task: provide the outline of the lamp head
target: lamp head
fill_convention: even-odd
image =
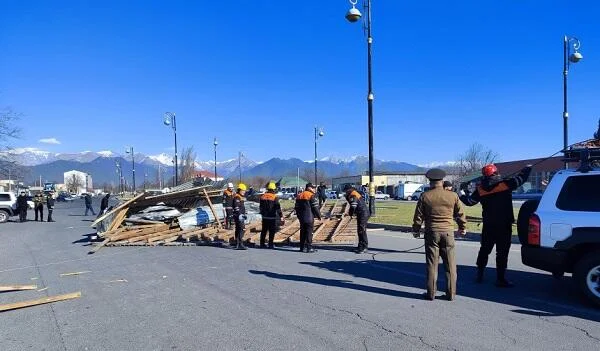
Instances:
[[[355,7],[352,7],[347,13],[345,17],[349,22],[354,23],[360,20],[362,16],[361,12]]]
[[[164,125],[169,126],[171,125],[171,119],[166,113],[163,120]]]
[[[570,55],[569,60],[570,62],[575,63],[576,63],[583,59],[583,55],[579,52],[577,51]]]
[[[218,145],[218,140],[215,138],[213,143],[215,147],[216,146]]]
[[[323,137],[324,135],[324,133],[321,129],[318,134],[320,136],[318,137]]]

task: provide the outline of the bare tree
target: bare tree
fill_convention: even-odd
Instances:
[[[21,118],[21,114],[15,112],[9,107],[5,107],[0,110],[0,152],[2,152],[10,149],[9,145],[10,141],[19,137],[20,135],[20,130],[17,125],[18,120]],[[0,178],[21,179],[24,177],[24,172],[22,167],[13,159],[9,153],[3,152],[5,153],[0,154]]]
[[[315,179],[315,174],[314,169],[313,167],[309,167],[307,166],[301,170],[301,177],[306,180],[312,183]],[[317,180],[318,182],[325,181],[327,177],[327,175],[322,169],[318,168],[317,173]],[[319,184],[314,184],[317,185]]]
[[[179,177],[181,182],[186,182],[192,180],[196,177],[196,163],[195,165],[196,158],[196,154],[192,146],[187,148],[183,148],[181,156],[180,172]]]
[[[482,167],[487,164],[492,163],[498,160],[499,156],[496,152],[478,143],[474,143],[462,154],[458,158],[456,166],[457,170],[452,173],[455,173],[462,177],[481,170]]]
[[[68,179],[66,184],[65,185],[68,191],[72,193],[77,193],[80,188],[84,186],[84,181],[80,177],[75,174],[71,174],[73,175]]]

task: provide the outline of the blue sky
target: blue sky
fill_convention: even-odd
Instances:
[[[62,152],[111,150],[121,152],[127,144],[146,154],[171,153],[172,132],[161,124],[165,110],[178,113],[179,146],[194,146],[200,159],[212,159],[212,139],[219,137],[219,159],[234,158],[240,149],[252,160],[265,160],[272,157],[312,159],[314,124],[322,125],[326,134],[320,142],[320,156],[344,157],[367,154],[366,76],[366,45],[360,24],[348,24],[343,17],[350,6],[347,0],[334,0],[305,2],[264,0],[246,1],[25,1],[7,0],[0,2],[0,106],[8,106],[25,115],[21,122],[24,136],[13,145]],[[600,79],[600,3],[596,1],[536,1],[530,0],[424,1],[373,0],[375,157],[422,164],[453,159],[475,141],[496,150],[503,160],[546,156],[562,148],[562,35],[576,35],[582,42],[583,61],[570,69],[570,141],[590,138],[600,114],[600,100],[597,96]],[[40,139],[56,138],[61,144],[43,144]]]

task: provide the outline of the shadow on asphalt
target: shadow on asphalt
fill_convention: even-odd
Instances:
[[[516,287],[511,289],[499,289],[494,286],[495,276],[495,269],[486,269],[486,281],[482,284],[477,284],[473,282],[476,272],[476,267],[459,265],[457,295],[487,301],[514,306],[520,308],[511,310],[516,313],[547,317],[558,316],[569,316],[600,322],[600,311],[583,299],[577,290],[572,279],[568,277],[558,280],[547,274],[511,270],[507,271],[507,276],[516,283]],[[348,275],[354,277],[419,289],[425,289],[425,264],[413,262],[361,260],[346,261],[299,262],[303,264],[325,270]],[[338,287],[398,297],[421,298],[421,294],[414,294],[396,290],[359,284],[355,283],[350,280],[340,280],[306,276],[282,274],[272,272],[251,270],[250,273],[264,275],[270,278],[304,282],[321,285]],[[445,291],[445,278],[442,265],[438,274],[438,294]]]

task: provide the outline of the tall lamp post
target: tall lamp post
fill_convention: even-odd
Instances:
[[[215,137],[213,142],[214,148],[214,167],[215,183],[217,180],[217,149],[218,141],[216,137]]]
[[[367,64],[368,92],[367,96],[368,108],[368,145],[369,151],[368,155],[369,161],[369,208],[371,215],[375,215],[375,195],[374,172],[373,138],[373,104],[374,96],[372,88],[372,47],[373,39],[371,33],[371,0],[363,0],[366,13],[367,51]],[[354,23],[360,20],[362,16],[361,12],[356,7],[358,0],[348,0],[353,7],[346,13],[346,18],[349,22]]]
[[[314,129],[314,161],[315,173],[314,177],[315,181],[315,187],[318,183],[317,170],[317,163],[318,159],[317,154],[317,148],[318,140],[319,138],[324,136],[324,132],[322,128],[315,126]]]
[[[567,152],[568,142],[568,101],[567,103],[568,93],[567,85],[568,77],[568,72],[570,67],[570,63],[577,63],[583,58],[582,54],[578,51],[580,47],[580,41],[574,37],[570,37],[565,35],[563,39],[563,152]],[[565,162],[565,169],[568,169],[568,162]]]
[[[175,150],[174,163],[175,167],[174,186],[178,186],[178,171],[177,148],[177,134],[176,121],[176,117],[175,113],[171,112],[165,112],[163,122],[166,126],[171,126],[174,132],[174,142]]]
[[[131,146],[126,149],[126,153],[130,153],[132,158],[132,185],[133,187],[132,192],[135,193],[136,191],[135,169],[135,165],[134,150],[133,146]]]
[[[119,161],[116,161],[116,171],[119,177],[119,193],[123,193],[123,178],[121,165]]]

